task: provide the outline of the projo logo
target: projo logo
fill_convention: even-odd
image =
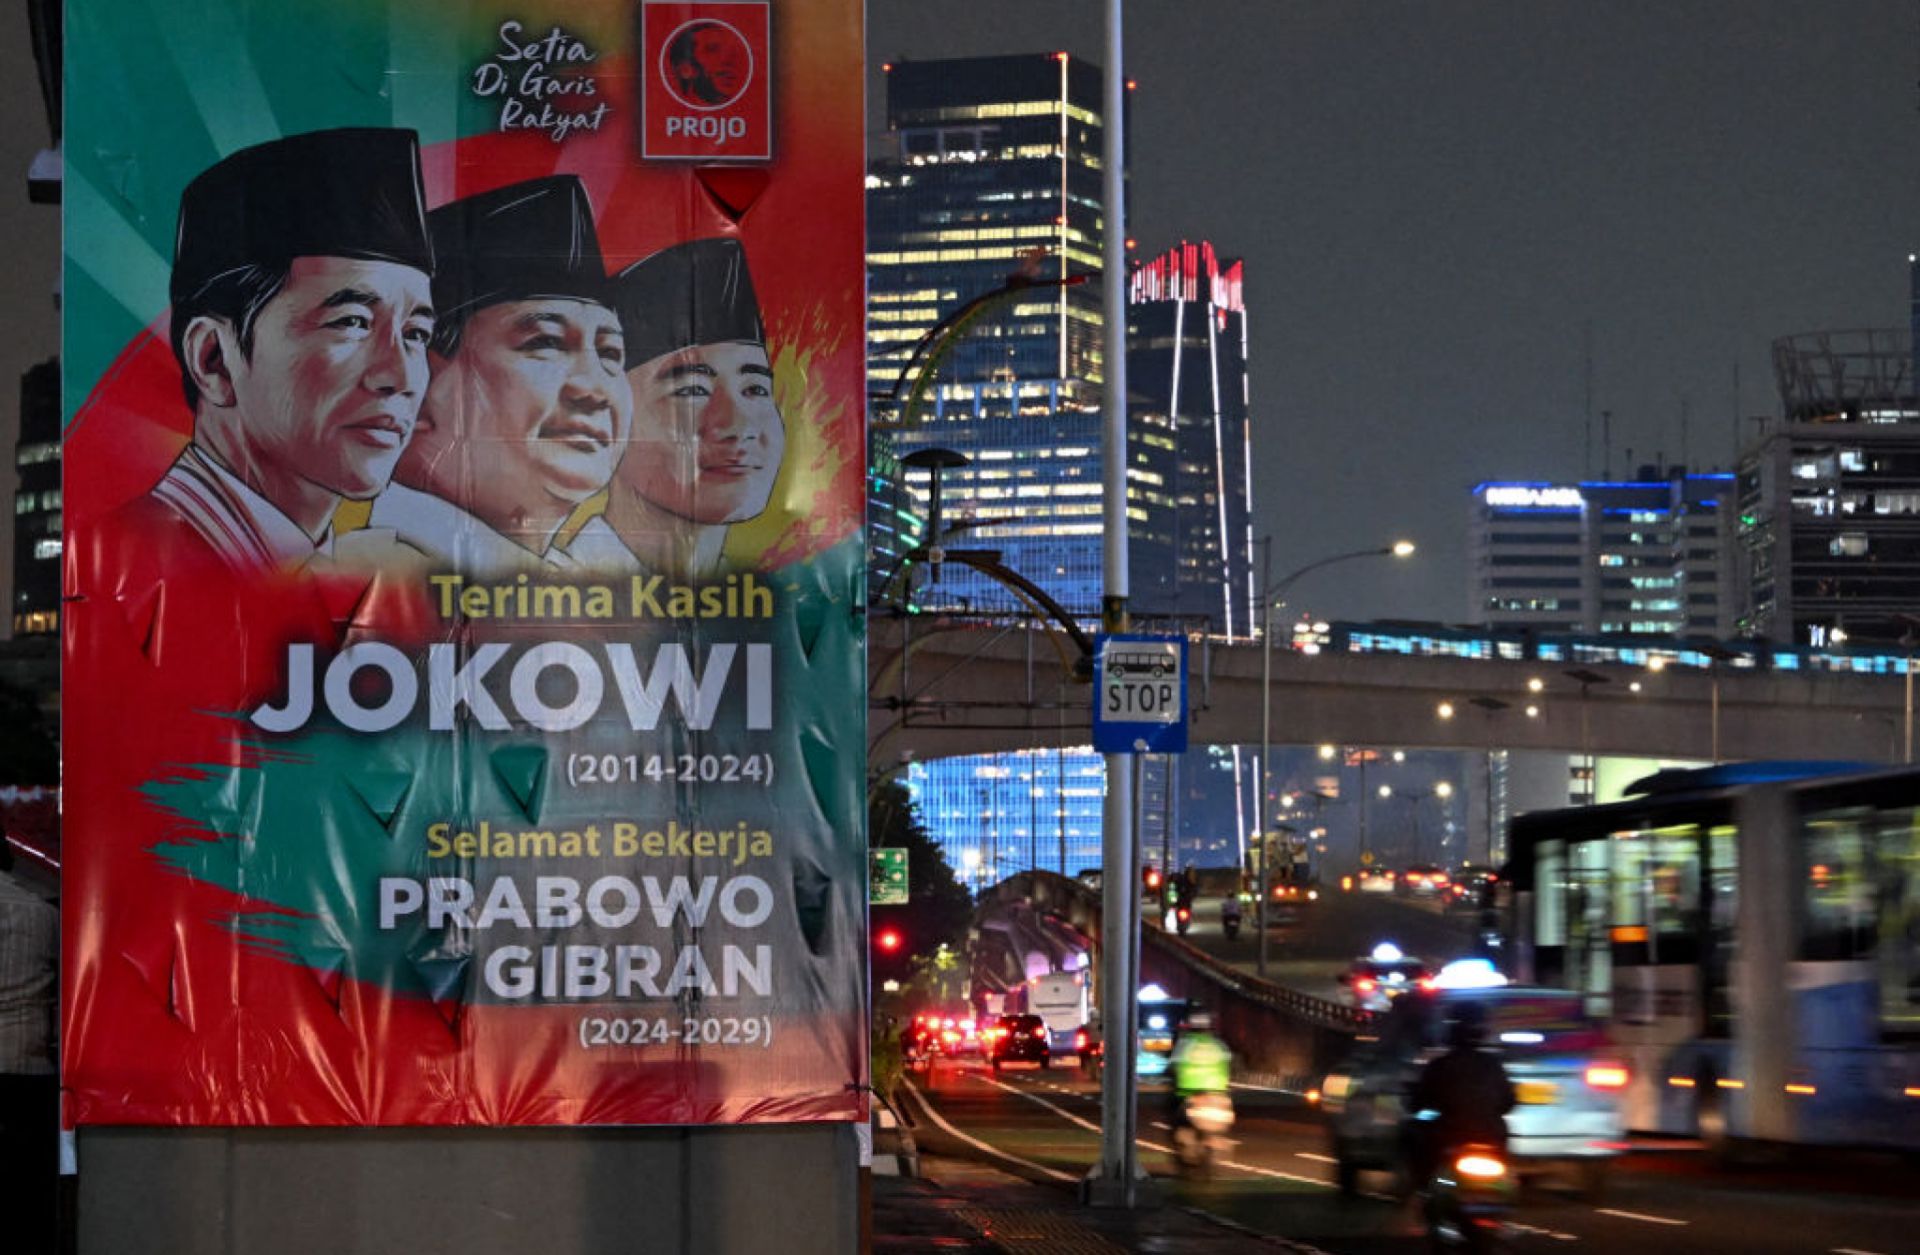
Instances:
[[[669,93],[684,106],[704,113],[722,109],[739,100],[751,83],[755,70],[752,48],[741,32],[729,23],[715,18],[696,18],[677,27],[662,44],[659,60],[659,74]],[[743,119],[668,117],[668,134],[743,135],[746,127]],[[721,124],[720,129],[702,130],[700,123]]]
[[[641,0],[641,48],[635,66],[640,89],[642,156],[651,160],[762,161],[772,159],[772,83],[776,66],[768,0]]]

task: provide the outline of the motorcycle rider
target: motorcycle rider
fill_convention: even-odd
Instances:
[[[1232,1054],[1228,1047],[1212,1033],[1212,1016],[1202,1008],[1190,1014],[1175,1046],[1170,1062],[1173,1090],[1173,1138],[1178,1144],[1194,1135],[1188,1115],[1189,1102],[1210,1095],[1227,1096],[1230,1085]]]
[[[1243,909],[1237,894],[1230,894],[1222,900],[1221,908],[1223,932],[1230,939],[1235,938],[1242,922]]]
[[[1470,1001],[1459,1006],[1449,1032],[1449,1050],[1426,1064],[1408,1097],[1407,1110],[1410,1116],[1433,1111],[1433,1120],[1409,1119],[1406,1148],[1411,1182],[1416,1190],[1425,1186],[1446,1152],[1465,1145],[1483,1144],[1505,1151],[1508,1133],[1504,1117],[1516,1105],[1514,1087],[1497,1053],[1485,1048],[1487,1028],[1485,1008]]]

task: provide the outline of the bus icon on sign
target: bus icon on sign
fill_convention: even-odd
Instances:
[[[1107,659],[1107,670],[1109,675],[1118,678],[1132,676],[1163,677],[1174,671],[1174,659],[1167,653],[1160,651],[1134,651],[1110,650]]]

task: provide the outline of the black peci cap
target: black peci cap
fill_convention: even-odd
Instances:
[[[428,216],[438,265],[434,285],[435,308],[442,320],[506,301],[559,297],[606,303],[608,282],[586,190],[576,175],[560,175],[522,182],[457,200],[435,210]]]
[[[623,270],[614,280],[614,303],[622,323],[628,367],[695,345],[734,342],[765,343],[764,327],[742,245],[729,236],[692,240],[658,252]]]
[[[169,297],[176,306],[190,300],[212,280],[246,266],[283,266],[300,256],[332,256],[390,261],[433,273],[434,254],[427,230],[417,137],[414,131],[382,128],[350,128],[297,134],[235,152],[199,174],[182,192]]]

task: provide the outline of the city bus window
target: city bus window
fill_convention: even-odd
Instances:
[[[1611,982],[1611,945],[1609,935],[1609,854],[1616,841],[1598,839],[1579,842],[1573,848],[1567,879],[1566,927],[1567,931],[1566,986],[1588,994],[1594,1014],[1605,1015],[1610,1010]]]
[[[1557,839],[1540,842],[1537,853],[1535,882],[1538,886],[1535,943],[1539,947],[1561,947],[1566,941],[1565,898],[1565,843]]]
[[[1708,841],[1708,938],[1702,965],[1707,1032],[1713,1036],[1725,1036],[1731,1027],[1732,1011],[1729,987],[1730,966],[1736,950],[1738,895],[1738,856],[1737,827],[1721,824],[1710,831]]]
[[[1882,1030],[1885,1035],[1920,1036],[1920,809],[1904,808],[1884,812],[1878,843],[1879,946]]]
[[[1700,958],[1700,938],[1704,916],[1701,907],[1701,831],[1696,825],[1654,832],[1647,862],[1649,926],[1649,962],[1660,964],[1695,963]]]
[[[1845,961],[1871,956],[1877,943],[1877,920],[1867,859],[1868,833],[1873,814],[1863,809],[1851,809],[1808,818],[1805,846],[1805,878],[1802,896],[1803,923],[1799,957],[1804,961]]]

